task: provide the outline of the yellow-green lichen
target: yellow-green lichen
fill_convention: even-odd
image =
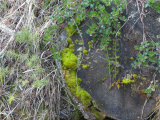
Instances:
[[[88,54],[88,51],[86,50],[83,51],[84,54]]]
[[[78,59],[76,55],[75,57],[74,50],[74,49],[65,48],[61,53],[62,61],[62,62],[64,69],[67,69],[76,70],[77,66],[77,61]]]
[[[85,69],[87,69],[89,65],[87,64],[82,64],[82,68]]]

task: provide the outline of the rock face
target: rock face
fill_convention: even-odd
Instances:
[[[101,51],[99,47],[99,43],[92,43],[92,47],[88,53],[83,55],[83,59],[82,64],[88,64],[89,66],[85,69],[81,68],[78,72],[78,77],[82,79],[81,87],[90,93],[90,94],[96,102],[100,109],[105,112],[107,116],[117,120],[136,120],[145,119],[154,111],[156,104],[156,100],[157,92],[152,93],[150,97],[144,94],[140,93],[141,90],[148,87],[150,82],[149,82],[153,77],[153,70],[149,69],[133,69],[130,64],[134,61],[129,58],[131,57],[136,58],[137,51],[133,50],[135,45],[139,45],[143,38],[142,33],[143,35],[143,28],[141,20],[140,20],[136,4],[134,2],[128,6],[127,11],[126,17],[132,16],[121,30],[121,33],[119,49],[119,57],[120,55],[119,61],[120,65],[119,69],[120,73],[116,78],[121,80],[128,74],[133,74],[133,73],[137,74],[139,78],[138,82],[131,84],[125,85],[121,85],[120,90],[115,86],[109,91],[110,84],[110,80],[107,76],[107,63],[105,55],[107,51]],[[157,13],[152,9],[147,8],[145,12],[144,22],[145,26],[145,31],[148,39],[155,41],[155,42],[159,40],[160,28],[160,14]],[[93,38],[86,34],[87,26],[86,22],[81,23],[85,24],[81,29],[84,41],[84,46],[75,43],[76,40],[81,40],[82,38],[78,35],[74,35],[72,38],[75,44],[75,49],[81,50],[80,49],[82,46],[89,50],[88,42]],[[76,55],[79,55],[79,51],[76,51],[75,52]],[[116,82],[115,80],[111,82]],[[144,77],[140,77],[143,75]]]

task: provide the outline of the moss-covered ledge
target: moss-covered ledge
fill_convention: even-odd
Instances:
[[[72,95],[76,97],[81,104],[82,102],[83,109],[84,111],[89,112],[92,114],[92,118],[90,115],[90,117],[86,115],[87,116],[83,116],[87,119],[93,119],[93,117],[99,119],[99,120],[103,120],[105,118],[105,114],[103,112],[99,111],[97,111],[98,107],[95,102],[93,106],[92,98],[88,92],[84,90],[80,87],[80,82],[82,81],[81,79],[77,77],[77,73],[76,72],[78,65],[78,58],[74,53],[74,45],[71,38],[70,38],[66,41],[68,41],[68,47],[65,48],[61,53],[62,61],[61,61],[63,68],[63,72],[65,81]],[[96,107],[94,106],[96,105]]]

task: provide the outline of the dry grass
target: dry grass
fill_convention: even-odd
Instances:
[[[66,93],[68,93],[65,88],[65,83],[63,77],[60,61],[54,60],[51,54],[48,50],[50,46],[46,45],[44,50],[40,50],[40,44],[43,39],[44,29],[48,27],[49,25],[53,25],[54,23],[45,17],[55,13],[52,12],[52,8],[46,9],[42,7],[44,0],[2,0],[7,4],[5,9],[0,8],[0,68],[8,68],[5,75],[2,83],[1,79],[0,90],[0,119],[37,119],[50,119],[54,120],[54,119],[58,120],[61,118],[68,119],[71,117],[70,114],[71,111],[74,111],[74,106]],[[27,67],[25,61],[29,60],[29,52],[26,52],[27,50],[30,51],[27,45],[21,43],[17,43],[15,40],[16,33],[22,30],[23,27],[27,27],[31,33],[36,33],[38,36],[34,45],[34,49],[30,53],[38,55],[40,60],[35,64],[40,66],[37,70],[30,67]],[[40,87],[36,87],[32,86],[34,79],[30,76],[38,73],[40,68],[44,70],[43,74],[39,73],[36,79],[41,80],[48,79],[49,83]],[[19,50],[20,54],[27,53],[22,59],[17,59],[13,57],[7,55],[7,51],[11,51],[10,50],[14,51]],[[23,87],[20,83],[22,78],[22,81],[27,81]],[[8,99],[10,99],[12,95],[14,96],[13,100],[9,103]],[[64,90],[66,92],[63,94],[62,94]]]

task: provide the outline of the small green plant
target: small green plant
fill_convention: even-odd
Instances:
[[[160,74],[160,44],[158,43],[153,42],[155,41],[150,41],[150,42],[146,40],[143,41],[143,43],[142,41],[140,46],[135,46],[135,49],[139,51],[139,54],[138,52],[136,60],[132,63],[132,67],[136,68],[139,67],[139,68],[142,67],[149,67],[149,65],[153,65],[157,66],[156,69]]]
[[[7,73],[7,68],[4,68],[0,67],[0,86],[4,85],[4,78]]]
[[[159,13],[160,13],[160,1],[156,0],[147,0],[145,6],[146,7],[150,7],[154,9]]]
[[[116,81],[116,76],[118,73],[118,65],[113,63],[118,63],[118,60],[119,56],[117,55],[119,43],[119,39],[117,38],[120,34],[120,31],[117,30],[119,30],[121,25],[120,24],[119,20],[124,21],[126,20],[124,16],[121,15],[127,3],[126,1],[116,0],[109,1],[107,0],[94,1],[94,0],[90,2],[90,13],[89,11],[90,18],[96,19],[99,22],[93,22],[90,26],[89,24],[89,29],[85,32],[88,32],[86,33],[93,37],[93,41],[99,40],[100,38],[101,45],[101,49],[107,51],[106,58],[107,58],[106,62],[108,67],[107,68],[109,74],[107,74],[110,80],[115,79]],[[111,11],[107,12],[106,9],[107,7],[111,7]],[[114,39],[113,35],[117,37]],[[91,45],[89,45],[89,48],[91,48]]]
[[[37,35],[35,34],[30,33],[29,29],[27,27],[23,27],[21,31],[18,33],[16,33],[15,38],[16,41],[22,43],[26,43],[28,45],[34,45],[36,43]]]
[[[86,50],[83,51],[84,54],[88,54],[88,51]]]
[[[56,0],[44,0],[44,2],[43,7],[46,8],[50,7],[52,5],[54,5],[52,4],[56,2]]]
[[[155,91],[156,87],[158,87],[158,84],[156,83],[154,83],[150,85],[147,89],[143,89],[142,92],[145,93],[150,94],[150,93]]]
[[[5,0],[0,0],[1,6],[1,7],[3,10],[4,12],[6,10],[7,6],[7,2],[3,1]]]

